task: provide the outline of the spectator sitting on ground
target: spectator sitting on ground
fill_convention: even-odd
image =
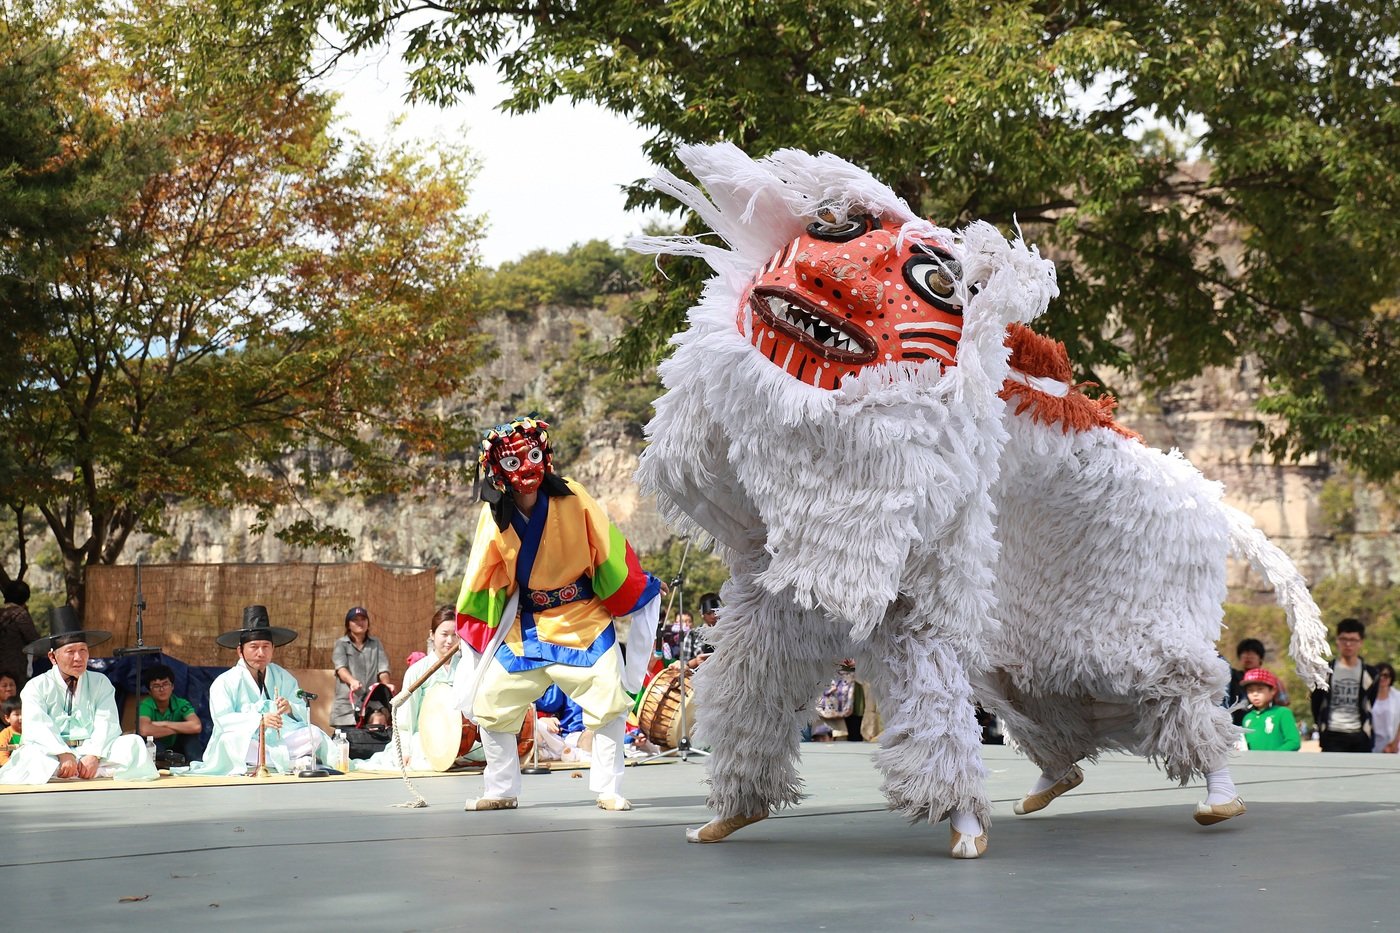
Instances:
[[[65,605],[51,610],[51,634],[27,645],[25,651],[31,654],[47,653],[52,668],[27,682],[22,691],[25,739],[0,771],[0,784],[43,785],[53,778],[89,780],[103,776],[129,780],[153,780],[159,776],[142,740],[135,735],[122,735],[113,685],[103,674],[88,671],[89,644],[99,644],[112,636],[106,631],[84,630],[75,609]]]
[[[18,680],[14,675],[8,672],[0,672],[0,702],[11,699],[18,696]]]
[[[1276,676],[1266,669],[1257,667],[1246,671],[1242,679],[1244,689],[1252,708],[1245,716],[1243,724],[1247,746],[1250,750],[1271,751],[1298,751],[1302,745],[1299,732],[1291,710],[1287,707],[1274,704],[1279,685]]]
[[[1377,695],[1372,707],[1373,743],[1373,752],[1395,754],[1400,751],[1400,693],[1394,689],[1395,669],[1391,664],[1383,662],[1377,665]]]
[[[204,728],[193,706],[188,700],[174,695],[174,672],[166,665],[158,664],[146,669],[143,676],[149,695],[142,699],[138,708],[138,735],[153,737],[157,751],[157,759],[163,763],[184,764],[183,760],[175,761],[176,756],[183,759],[183,754],[178,754],[178,749],[186,736],[198,736]]]
[[[19,745],[22,739],[22,702],[16,698],[8,698],[0,702],[0,722],[4,723],[5,727],[0,733],[0,765],[7,763],[15,746]]]

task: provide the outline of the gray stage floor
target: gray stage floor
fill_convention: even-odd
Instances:
[[[986,749],[996,815],[987,856],[967,863],[947,858],[947,825],[913,827],[884,810],[868,745],[804,745],[804,774],[811,797],[802,805],[712,846],[686,844],[682,828],[705,822],[703,766],[677,763],[628,768],[626,791],[636,807],[631,813],[604,813],[593,806],[585,781],[563,772],[526,779],[522,810],[465,814],[460,804],[480,786],[476,776],[442,776],[416,782],[431,808],[394,809],[409,794],[398,780],[0,796],[0,879],[4,892],[0,929],[445,930],[631,930],[981,930],[1286,931],[1307,929],[1390,930],[1400,928],[1400,756],[1245,753],[1233,769],[1250,811],[1234,821],[1203,829],[1189,818],[1203,787],[1176,788],[1144,760],[1114,755],[1086,768],[1086,783],[1038,815],[1015,817],[1010,806],[1033,781],[1034,768],[1011,751]]]

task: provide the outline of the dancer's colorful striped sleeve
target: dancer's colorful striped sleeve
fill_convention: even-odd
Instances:
[[[604,604],[613,617],[629,615],[659,594],[659,581],[643,570],[633,550],[619,529],[611,523],[605,512],[581,486],[569,481],[569,485],[583,505],[587,520],[588,543],[593,557],[594,570],[591,583],[594,593]]]
[[[483,505],[467,568],[456,605],[456,621],[458,633],[462,640],[479,653],[485,650],[495,629],[501,622],[502,614],[510,593],[510,571],[500,551],[501,537],[488,506]]]

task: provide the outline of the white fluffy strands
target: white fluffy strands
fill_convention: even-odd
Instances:
[[[891,807],[916,820],[940,820],[952,809],[974,813],[985,826],[990,818],[967,670],[985,665],[984,646],[996,629],[994,583],[997,552],[991,495],[1005,434],[998,392],[1008,372],[1007,324],[1040,315],[1055,292],[1053,266],[1021,243],[1010,243],[988,224],[976,224],[957,236],[918,219],[887,187],[835,156],[785,151],[755,162],[730,145],[685,148],[679,155],[704,188],[663,173],[656,185],[691,207],[731,249],[689,238],[649,238],[631,244],[643,251],[702,257],[716,271],[660,373],[668,391],[658,402],[638,476],[669,518],[712,535],[731,569],[713,655],[696,679],[699,740],[712,743],[710,805],[720,819],[765,812],[800,800],[797,734],[837,657],[856,654],[882,705],[886,727],[878,757]],[[803,384],[763,357],[750,342],[753,321],[741,313],[741,297],[755,271],[820,213],[840,218],[869,212],[906,235],[934,236],[952,251],[964,270],[955,295],[964,308],[957,367],[899,362],[867,366],[830,391]]]
[[[1291,621],[1303,676],[1311,677],[1326,636],[1297,569],[1239,513],[1223,504],[1221,485],[1207,480],[1177,452],[1165,454],[1107,429],[1074,432],[1012,416],[996,492],[1003,560],[996,579],[1002,627],[989,649],[996,672],[984,700],[1001,715],[1012,738],[1048,773],[1056,773],[1107,748],[1124,748],[1150,757],[1180,782],[1224,767],[1238,732],[1219,703],[1228,682],[1228,665],[1216,654],[1225,597],[1225,557],[1233,549],[1254,562],[1276,588]]]

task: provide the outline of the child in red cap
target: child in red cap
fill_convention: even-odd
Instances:
[[[1247,745],[1250,750],[1277,751],[1299,751],[1301,743],[1299,732],[1293,715],[1287,706],[1274,706],[1274,699],[1280,685],[1276,676],[1265,668],[1255,668],[1244,672],[1241,684],[1252,707],[1242,721]]]

